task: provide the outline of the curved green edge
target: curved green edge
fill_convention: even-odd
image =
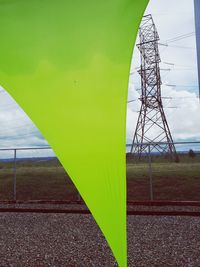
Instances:
[[[38,127],[50,144],[82,196],[106,238],[120,267],[127,267],[126,222],[126,171],[125,167],[126,113],[126,107],[129,73],[133,47],[139,24],[148,0],[57,0],[0,0],[0,83],[20,105]]]

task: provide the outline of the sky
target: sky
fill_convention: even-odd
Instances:
[[[166,115],[174,141],[187,140],[200,140],[200,103],[198,97],[198,87],[197,68],[194,19],[193,4],[193,0],[151,0],[145,14],[152,14],[155,23],[160,37],[160,51],[162,63],[161,64],[161,69],[168,69],[161,72],[162,84],[162,97],[170,97],[173,99],[163,100]],[[0,87],[0,148],[21,147],[35,147],[48,145],[47,141],[44,139],[32,122],[18,105],[14,101],[2,87]],[[139,53],[136,47],[133,53],[133,58],[131,68],[131,72],[129,84],[129,93],[128,100],[133,100],[135,101],[127,105],[127,143],[131,143],[136,125],[140,103],[139,99],[140,77],[136,70],[140,63]],[[183,34],[187,34],[191,32],[191,36],[180,41],[169,43],[169,46],[166,46],[168,40]],[[35,151],[35,154],[40,155],[44,152]]]
[[[156,26],[160,37],[159,46],[162,64],[160,66],[162,70],[161,72],[162,86],[162,97],[169,97],[173,99],[163,99],[163,103],[165,108],[165,112],[174,141],[194,141],[200,140],[200,103],[198,97],[198,86],[196,50],[196,41],[194,33],[195,29],[194,18],[194,11],[193,0],[151,0],[145,14],[152,14]],[[134,49],[131,73],[129,87],[129,100],[133,100],[135,101],[128,105],[127,114],[127,144],[132,142],[141,101],[136,100],[140,97],[138,90],[140,87],[140,77],[136,70],[136,69],[140,64],[138,48]],[[176,42],[172,42],[166,47],[167,41],[178,36],[191,33],[191,36]]]

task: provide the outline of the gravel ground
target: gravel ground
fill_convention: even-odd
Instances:
[[[60,267],[64,266],[69,267],[112,267],[117,266],[107,245],[91,215],[51,214],[33,214],[0,213],[0,267],[22,267],[28,267],[53,266]],[[166,266],[179,267],[200,267],[200,217],[178,217],[128,216],[128,227],[129,267],[162,267]]]

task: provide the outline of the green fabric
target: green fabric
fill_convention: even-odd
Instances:
[[[81,194],[106,238],[117,260],[120,267],[127,266],[126,229],[126,191],[125,146],[126,134],[125,130],[126,122],[126,108],[129,73],[133,47],[139,24],[148,0],[33,0],[0,0],[0,83],[14,98],[34,122],[48,141]]]

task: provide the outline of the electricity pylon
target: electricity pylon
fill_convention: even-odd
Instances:
[[[151,15],[145,15],[142,20],[139,31],[139,38],[140,42],[137,46],[140,52],[141,62],[140,70],[138,71],[141,77],[141,97],[140,95],[141,106],[138,119],[131,149],[131,152],[139,158],[147,152],[156,151],[163,154],[167,154],[173,158],[177,159],[176,151],[164,111],[161,94],[161,79],[159,63],[161,62],[158,45],[159,37],[155,24]]]

